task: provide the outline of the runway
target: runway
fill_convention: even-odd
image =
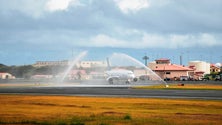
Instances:
[[[149,98],[161,98],[190,99],[196,99],[217,100],[222,100],[222,91],[218,90],[181,90],[159,89],[155,90],[151,89],[135,89],[128,86],[105,86],[107,87],[101,86],[93,86],[95,87],[89,86],[90,87],[84,86],[86,87],[80,86],[53,86],[55,87],[49,86],[40,86],[34,87],[36,86],[32,87],[0,87],[0,94],[19,94],[40,95],[56,95],[77,96],[86,96],[107,97],[128,97]]]

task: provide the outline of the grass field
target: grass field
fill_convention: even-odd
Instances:
[[[24,124],[28,125],[37,124],[50,125],[48,124],[63,125],[111,125],[115,124],[119,125],[123,124],[134,125],[141,125],[145,124],[156,125],[175,125],[179,124],[188,125],[218,125],[222,123],[222,101],[216,100],[197,100],[165,99],[131,98],[116,98],[86,97],[60,96],[49,96],[15,95],[0,95],[0,124]]]

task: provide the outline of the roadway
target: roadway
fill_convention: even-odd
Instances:
[[[174,90],[166,89],[158,90],[160,89],[155,90],[145,89],[136,89],[132,88],[129,86],[93,86],[45,86],[33,86],[31,87],[0,87],[0,94],[19,94],[40,95],[58,95],[79,96],[86,96],[107,97],[129,97],[150,98],[161,98],[190,99],[197,99],[216,100],[222,100],[222,91],[218,90]]]

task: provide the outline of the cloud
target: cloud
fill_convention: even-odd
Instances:
[[[59,0],[49,0],[46,4],[47,9],[50,11],[63,10],[68,9],[66,8],[70,5],[68,4],[73,0],[61,0],[63,1]]]
[[[222,9],[220,5],[222,5],[221,1],[216,0],[209,2],[204,0],[200,0],[189,2],[183,0],[179,1],[171,0],[133,0],[122,5],[121,3],[126,1],[117,0],[104,0],[100,1],[96,0],[91,0],[87,2],[83,0],[59,0],[64,4],[58,4],[59,6],[48,5],[51,3],[58,2],[53,0],[19,0],[21,1],[14,0],[2,0],[0,3],[0,14],[1,18],[0,22],[1,27],[9,26],[15,28],[19,27],[24,29],[28,28],[37,29],[41,28],[50,29],[66,29],[81,30],[87,30],[91,32],[90,30],[95,29],[94,31],[102,33],[107,32],[114,32],[114,28],[119,27],[123,29],[134,29],[150,33],[173,33],[177,34],[204,33],[210,32],[211,33],[222,32],[222,19],[221,15]],[[122,11],[120,8],[121,6],[127,6]],[[9,25],[10,20],[17,20],[10,24]],[[123,13],[124,10],[128,14]],[[32,19],[32,17],[36,18],[38,19]],[[51,10],[49,13],[50,7],[51,6]],[[1,22],[5,20],[2,24]]]
[[[45,60],[48,56],[55,57],[59,52],[62,56],[67,55],[62,52],[70,51],[71,48],[100,48],[107,47],[125,49],[132,49],[141,50],[152,49],[158,52],[163,49],[175,50],[176,49],[200,49],[203,51],[214,51],[216,47],[220,48],[222,45],[222,18],[221,14],[222,10],[222,0],[216,0],[211,1],[207,0],[197,0],[193,1],[181,0],[97,0],[0,0],[0,57],[0,61],[7,61],[9,56],[12,62],[19,57],[26,56],[25,59],[29,60],[28,53],[37,57],[44,57]],[[218,54],[221,53],[221,49],[218,49]],[[14,54],[19,52],[19,55]]]
[[[20,1],[16,0],[1,0],[0,3],[0,10],[3,14],[7,15],[11,15],[9,14],[16,12],[18,13],[19,12],[26,15],[36,18],[38,18],[43,15],[45,11],[44,7],[47,1],[45,0],[18,0]]]
[[[19,42],[30,45],[41,45],[47,48],[46,43],[51,44],[60,45],[64,47],[71,46],[104,47],[139,48],[175,48],[200,47],[204,47],[221,45],[220,42],[222,38],[221,33],[222,29],[221,2],[216,0],[210,2],[199,0],[192,2],[188,2],[185,0],[178,1],[172,0],[134,0],[130,1],[120,0],[105,0],[101,1],[95,0],[86,1],[82,0],[60,0],[58,5],[57,0],[20,0],[19,2],[16,0],[2,0],[0,3],[0,42],[7,42],[16,44]]]
[[[144,8],[148,8],[149,6],[148,0],[130,0],[130,3],[129,0],[114,0],[121,11],[126,14],[132,12],[134,13]]]
[[[51,12],[58,11],[62,11],[67,10],[70,5],[84,5],[82,4],[81,4],[79,0],[49,0],[46,4],[46,10],[47,10]]]
[[[18,0],[9,0],[11,1],[5,0],[1,0],[0,3],[0,11],[4,12],[6,14],[12,13],[19,12],[32,17],[35,18],[44,18],[44,16],[48,14],[48,12],[62,11],[66,10],[71,6],[80,6],[82,5],[80,1],[78,0]]]
[[[134,41],[128,41],[114,38],[107,35],[101,34],[98,35],[90,39],[90,40],[87,45],[88,46],[101,47],[107,47],[126,48],[142,49],[146,48],[166,48],[170,49],[174,48],[179,48],[206,47],[221,46],[222,44],[220,41],[221,38],[221,35],[215,35],[206,33],[195,34],[184,34],[186,35],[170,34],[166,35],[152,34],[143,33],[142,36],[143,37],[137,38],[140,40]],[[220,37],[218,40],[217,38],[218,36]]]
[[[119,40],[103,34],[100,34],[96,36],[92,38],[91,38],[88,44],[88,45],[98,47],[120,47],[120,48],[125,46],[127,43],[127,42],[123,40],[124,41]]]

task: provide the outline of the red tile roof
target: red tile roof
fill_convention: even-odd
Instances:
[[[165,58],[161,58],[159,59],[154,60],[156,61],[169,61],[171,59]]]
[[[158,71],[194,71],[194,69],[179,65],[173,64],[167,64],[165,65],[157,65],[155,69],[153,70]]]

